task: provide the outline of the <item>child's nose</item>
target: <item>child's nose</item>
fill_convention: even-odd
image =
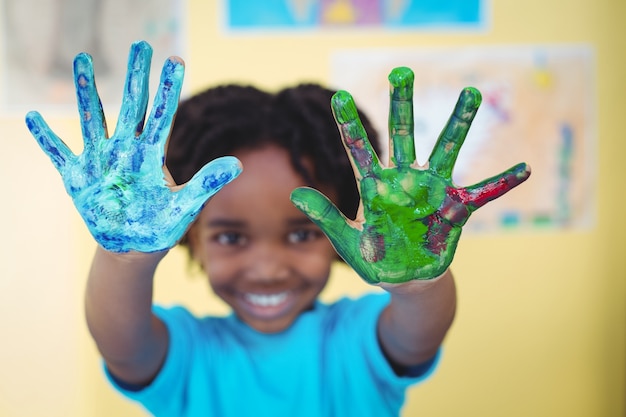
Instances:
[[[286,280],[289,276],[289,270],[288,255],[280,248],[273,245],[259,245],[251,254],[246,270],[246,276],[252,280],[269,283],[275,281]]]

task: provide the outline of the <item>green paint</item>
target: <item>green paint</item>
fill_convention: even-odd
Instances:
[[[379,166],[378,158],[367,138],[366,132],[359,119],[357,108],[351,95],[345,91],[341,90],[334,94],[331,101],[331,107],[342,136],[344,143],[349,150],[351,159],[357,162],[358,172],[361,177],[366,177],[370,174],[372,170],[377,170]]]
[[[467,87],[461,93],[454,110],[440,136],[429,158],[429,167],[439,174],[444,177],[450,177],[459,152],[482,100],[480,92],[473,87]]]
[[[414,139],[413,91],[414,75],[410,69],[405,67],[394,68],[388,77],[391,89],[390,96],[389,129],[392,162],[403,170],[408,168],[416,159]]]
[[[417,168],[413,138],[413,72],[405,67],[393,69],[389,77],[391,86],[389,123],[392,166],[385,167],[380,165],[362,126],[352,97],[345,91],[338,91],[330,102],[350,159],[353,163],[361,197],[364,220],[356,223],[347,219],[329,199],[316,190],[308,188],[297,188],[291,195],[292,202],[325,232],[339,254],[368,283],[401,283],[416,279],[430,279],[441,275],[451,263],[464,225],[471,213],[487,202],[499,197],[528,178],[530,172],[526,164],[520,164],[498,175],[466,188],[456,187],[450,178],[456,159],[481,101],[480,93],[474,88],[464,89],[433,150],[426,169]]]

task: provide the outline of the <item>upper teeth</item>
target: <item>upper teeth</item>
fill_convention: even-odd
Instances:
[[[281,303],[287,298],[288,294],[287,292],[283,292],[276,294],[257,294],[249,293],[245,294],[246,300],[253,304],[264,307],[273,306],[279,305]]]

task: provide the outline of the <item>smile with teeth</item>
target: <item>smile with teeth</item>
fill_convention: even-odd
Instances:
[[[260,307],[274,307],[279,305],[285,301],[288,297],[289,293],[288,291],[284,291],[284,292],[272,294],[262,294],[248,293],[244,294],[245,300],[251,304]]]

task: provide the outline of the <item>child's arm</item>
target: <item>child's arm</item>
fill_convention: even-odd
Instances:
[[[439,138],[425,166],[419,166],[416,161],[413,131],[413,72],[407,68],[395,68],[389,77],[392,87],[389,123],[391,162],[387,168],[381,165],[367,138],[351,96],[345,91],[336,92],[331,103],[346,150],[353,166],[361,197],[361,203],[355,220],[349,220],[324,196],[314,189],[302,188],[293,191],[292,201],[325,232],[338,252],[367,282],[381,286],[392,293],[392,301],[382,315],[379,324],[379,335],[382,345],[391,361],[403,365],[415,365],[432,357],[450,326],[455,310],[454,284],[449,270],[462,228],[472,212],[488,202],[501,196],[528,178],[531,169],[525,164],[519,164],[500,174],[469,187],[457,187],[451,180],[453,166],[481,101],[480,93],[472,88],[464,89],[450,118]]]
[[[446,334],[453,320],[456,309],[456,296],[454,278],[449,268],[445,273],[439,277],[429,280],[417,280],[401,284],[389,284],[383,283],[379,285],[390,292],[392,298],[390,304],[383,310],[378,325],[378,335],[383,350],[390,361],[398,370],[423,363],[434,357]]]
[[[164,325],[152,312],[153,277],[158,264],[167,252],[142,253],[138,252],[120,254],[108,251],[98,246],[92,262],[85,294],[85,312],[88,328],[110,372],[119,379],[130,384],[144,385],[150,382],[159,370],[165,357],[168,346],[168,333]]]
[[[167,336],[163,325],[151,314],[152,280],[155,268],[168,249],[174,246],[211,196],[239,174],[241,168],[238,161],[231,157],[219,158],[206,165],[186,185],[176,185],[164,165],[166,145],[177,108],[185,66],[180,58],[172,57],[165,62],[151,113],[146,121],[149,73],[152,50],[146,42],[132,44],[129,56],[128,70],[119,118],[114,134],[109,137],[99,97],[96,88],[91,57],[84,53],[77,56],[74,62],[74,73],[84,144],[83,152],[77,156],[50,129],[37,112],[30,112],[26,118],[28,128],[61,175],[66,189],[91,233],[99,244],[90,274],[86,294],[86,311],[89,327],[104,358],[115,374],[126,382],[146,382],[157,372],[167,350]]]

